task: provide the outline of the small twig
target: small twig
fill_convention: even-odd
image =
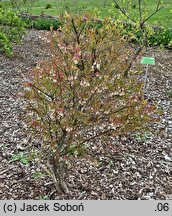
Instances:
[[[53,100],[53,99],[52,95],[49,94],[43,91],[34,85],[31,86],[36,89],[42,93],[47,96],[52,100]]]
[[[125,16],[130,20],[135,23],[136,23],[136,20],[135,20],[128,15],[124,8],[120,7],[120,5],[116,2],[118,1],[114,0],[114,2],[117,7],[124,16]]]
[[[160,7],[160,0],[159,0],[157,4],[156,10],[149,16],[148,17],[144,19],[143,24],[146,22],[159,11],[164,8],[164,6]]]

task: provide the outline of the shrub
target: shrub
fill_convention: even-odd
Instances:
[[[45,9],[48,9],[52,7],[51,4],[47,4],[45,7]]]
[[[164,8],[164,4],[162,0],[157,1],[155,8],[148,14],[147,12],[148,6],[145,1],[139,1],[141,0],[134,1],[130,0],[126,1],[113,0],[114,4],[112,5],[119,10],[115,10],[115,14],[114,12],[112,12],[118,23],[119,27],[123,33],[125,37],[128,37],[133,39],[129,42],[133,42],[141,44],[146,47],[151,46],[157,45],[171,47],[172,39],[172,31],[169,29],[159,28],[155,28],[148,25],[147,24],[149,20],[157,14]],[[133,5],[135,9],[134,15],[133,12]],[[118,21],[121,20],[122,22],[122,27],[120,22]]]
[[[11,43],[14,42],[19,42],[21,38],[24,33],[24,24],[18,16],[16,16],[16,14],[11,11],[7,10],[5,10],[2,8],[0,8],[0,51],[5,53],[10,56],[11,54],[12,56],[12,47]]]
[[[148,129],[148,123],[154,119],[152,114],[156,108],[144,99],[143,91],[143,83],[134,76],[135,72],[130,71],[129,76],[125,77],[125,72],[129,68],[135,54],[133,50],[128,47],[126,42],[110,19],[102,20],[102,28],[95,28],[97,21],[95,16],[93,20],[92,15],[86,14],[82,16],[67,15],[61,20],[62,26],[59,30],[50,32],[51,58],[41,63],[35,68],[32,71],[29,82],[25,83],[25,88],[24,97],[26,104],[25,109],[27,114],[26,121],[35,136],[41,140],[41,155],[43,160],[46,161],[48,172],[51,173],[57,189],[61,188],[65,192],[69,192],[64,179],[65,164],[67,160],[68,164],[72,158],[81,156],[85,153],[89,154],[87,146],[91,140],[101,140],[107,143],[111,140],[111,137],[119,135],[124,136],[130,132]]]
[[[147,42],[149,46],[157,46],[168,47],[170,44],[172,40],[172,31],[171,29],[161,28],[157,28],[149,26],[147,28],[149,29],[149,33],[147,38]],[[132,38],[132,42],[138,43],[142,42],[142,33],[140,29],[139,28],[136,30],[135,26],[133,26],[130,24],[125,23],[120,26],[120,28],[124,36],[125,37]]]
[[[29,18],[25,19],[23,17],[23,20],[27,25],[28,28],[34,28],[40,30],[50,30],[50,27],[53,26],[53,29],[56,30],[58,29],[61,24],[59,19],[52,19],[46,18],[48,19],[43,18],[39,18],[35,20],[27,19]]]
[[[0,32],[0,52],[5,52],[9,57],[12,53],[12,46],[9,40],[4,33]]]
[[[172,41],[172,29],[158,28],[160,29],[154,30],[154,34],[150,36],[148,40],[149,40],[149,44],[152,45],[164,46],[166,47],[170,46],[170,44]]]

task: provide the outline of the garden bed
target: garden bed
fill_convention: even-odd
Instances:
[[[159,108],[162,108],[164,112],[159,123],[154,126],[151,134],[145,134],[142,138],[138,135],[122,139],[114,139],[113,144],[113,148],[108,147],[109,155],[105,154],[104,150],[108,145],[97,141],[90,143],[90,147],[94,156],[94,161],[92,157],[85,159],[75,159],[70,170],[66,175],[67,182],[70,189],[70,194],[58,194],[55,189],[50,178],[44,175],[40,175],[41,169],[36,162],[31,162],[23,164],[22,159],[13,162],[14,155],[28,154],[31,149],[39,150],[39,145],[26,131],[26,129],[19,118],[19,115],[22,111],[22,103],[16,95],[19,90],[21,90],[23,80],[31,68],[35,66],[37,62],[47,57],[47,50],[41,38],[45,32],[43,31],[29,30],[21,45],[14,46],[14,57],[8,58],[4,55],[0,53],[0,158],[0,199],[101,199],[166,199],[172,197],[172,86],[172,51],[164,50],[160,50],[156,48],[151,48],[146,55],[155,57],[156,61],[156,65],[150,67],[148,75],[148,82],[146,92],[146,97],[158,103]]]

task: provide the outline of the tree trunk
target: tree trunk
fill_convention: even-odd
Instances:
[[[64,179],[65,164],[64,161],[59,161],[55,156],[51,156],[50,160],[51,162],[48,166],[50,170],[52,175],[53,181],[58,192],[60,193],[64,193],[69,194],[69,190],[67,185]]]

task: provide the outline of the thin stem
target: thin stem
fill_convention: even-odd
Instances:
[[[157,4],[156,10],[149,16],[148,17],[144,19],[143,24],[146,22],[159,11],[165,7],[163,6],[160,7],[161,0],[159,0]]]
[[[45,95],[49,97],[49,99],[50,97],[53,102],[53,96],[47,93],[46,93],[37,87],[38,86],[32,85],[32,87],[43,93]]]
[[[113,0],[118,9],[120,10],[123,15],[127,17],[127,18],[135,23],[136,23],[136,20],[135,20],[128,15],[126,10],[119,5],[116,0]]]
[[[129,65],[125,71],[124,73],[124,77],[128,77],[128,73],[132,66],[134,61],[135,61],[138,55],[139,55],[143,48],[141,47],[139,47],[136,52],[129,64]]]
[[[138,0],[139,10],[140,22],[141,24],[142,22],[142,13],[141,0]]]

